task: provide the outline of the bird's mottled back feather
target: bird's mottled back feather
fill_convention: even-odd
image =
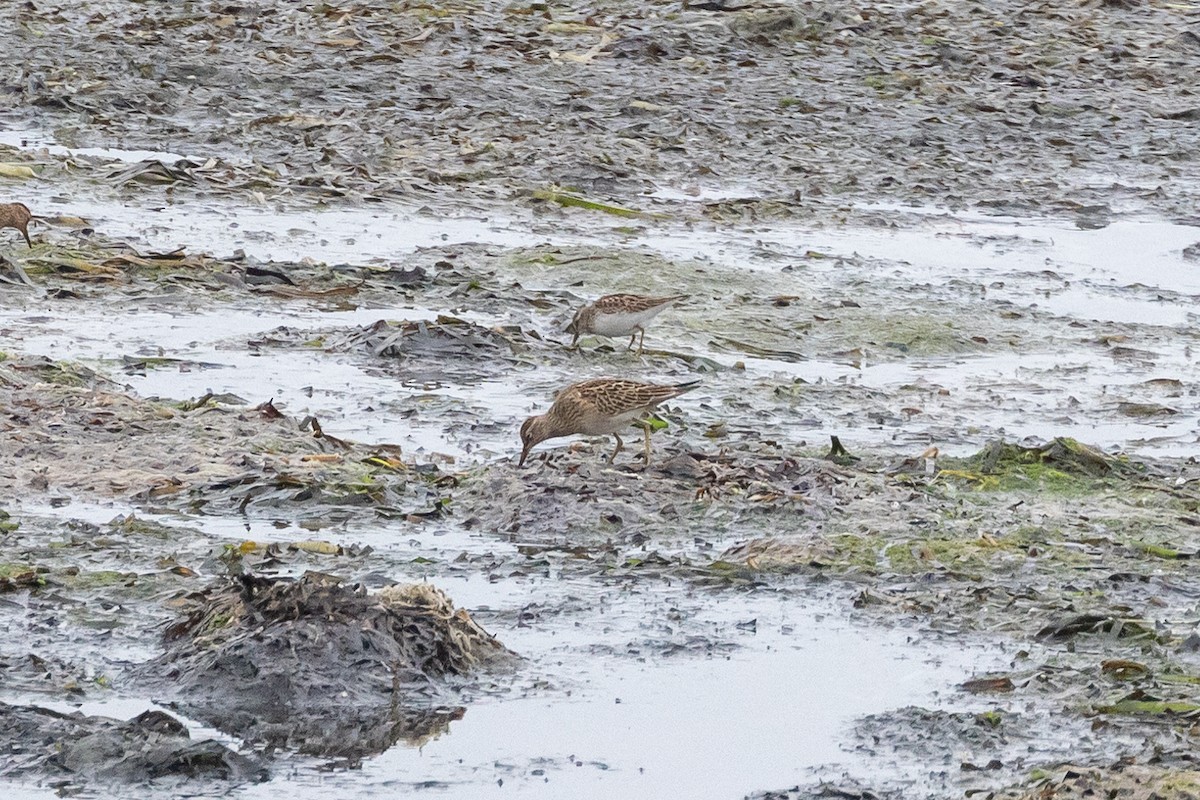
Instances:
[[[572,385],[563,391],[555,401],[554,405],[576,405],[581,407],[579,411],[585,413],[590,410],[605,416],[615,416],[635,411],[648,410],[663,402],[680,395],[695,384],[669,385],[658,385],[622,379],[601,378]]]
[[[680,295],[656,297],[624,293],[603,296],[590,305],[599,313],[637,313],[661,306],[685,298],[685,295]]]

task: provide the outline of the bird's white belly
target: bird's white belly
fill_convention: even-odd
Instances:
[[[610,337],[631,335],[637,328],[646,324],[663,309],[659,307],[636,313],[615,313],[597,314],[592,323],[593,334]]]
[[[640,411],[630,412],[609,418],[590,420],[580,432],[586,435],[603,435],[623,432],[635,421],[643,416],[646,412]]]

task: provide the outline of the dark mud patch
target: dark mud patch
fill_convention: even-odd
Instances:
[[[337,757],[352,762],[383,751],[399,741],[417,742],[439,735],[464,710],[437,706],[438,689],[447,681],[514,665],[516,657],[434,587],[422,584],[385,587],[372,594],[328,576],[311,572],[295,580],[246,576],[192,596],[193,611],[167,630],[167,652],[133,670],[130,678],[159,693],[182,712],[265,750],[294,749],[306,754]]]
[[[758,792],[747,795],[748,800],[900,800],[904,796],[899,792],[877,791],[853,780],[847,780],[839,782],[826,782],[813,787],[805,787],[797,786],[786,790]]]
[[[724,538],[731,524],[754,525],[754,519],[784,521],[789,528],[810,526],[813,520],[828,515],[838,503],[834,487],[846,478],[839,467],[824,461],[784,453],[776,446],[693,450],[681,441],[673,426],[652,436],[654,450],[648,467],[635,460],[606,464],[607,440],[539,452],[524,469],[506,463],[467,473],[453,494],[456,511],[469,516],[466,524],[521,537],[565,539],[573,543],[596,543],[610,537],[637,543],[648,541],[674,547],[692,535]],[[674,421],[680,420],[677,407],[659,408],[661,417]]]
[[[186,786],[189,794],[209,789],[222,793],[230,782],[240,783],[266,780],[267,772],[254,757],[241,755],[213,740],[193,741],[183,723],[160,711],[148,711],[127,721],[77,713],[67,714],[34,706],[22,706],[0,703],[0,776],[10,779],[33,780],[55,789],[60,796],[70,796],[84,790],[106,787],[123,792],[146,786],[160,791]]]
[[[872,584],[857,597],[860,608],[878,605],[929,615],[947,625],[1021,630],[1037,639],[1039,630],[1110,631],[1115,624],[1127,637],[1137,633],[1135,595],[1148,581],[1175,595],[1162,570],[1184,570],[1194,551],[1188,544],[1200,501],[1193,468],[1187,463],[1129,459],[1061,437],[1042,446],[995,442],[970,459],[939,458],[935,448],[923,456],[887,463],[870,456],[845,466],[747,434],[725,439],[726,431],[704,430],[711,443],[693,449],[698,434],[672,406],[662,411],[673,426],[656,433],[652,463],[603,461],[606,440],[541,451],[525,470],[503,463],[463,473],[447,494],[459,523],[541,546],[564,539],[574,546],[656,547],[704,571],[755,580],[778,574],[834,575]],[[1177,639],[1189,634],[1182,617],[1172,629]],[[1072,624],[1088,614],[1097,615],[1093,626]],[[1015,615],[995,618],[1002,605]]]
[[[535,331],[527,332],[519,326],[486,326],[445,315],[429,320],[379,320],[371,325],[347,329],[299,330],[285,327],[271,330],[251,342],[254,348],[289,347],[318,348],[327,353],[348,353],[361,356],[369,371],[380,372],[396,379],[402,386],[435,389],[451,384],[472,386],[520,367],[529,367],[531,360],[527,353],[533,348],[543,349],[548,346]]]

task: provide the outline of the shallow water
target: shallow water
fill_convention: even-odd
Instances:
[[[239,789],[231,796],[319,798],[331,791],[349,794],[424,789],[432,796],[450,798],[505,796],[602,798],[735,797],[765,786],[788,786],[842,769],[861,774],[867,762],[843,748],[847,729],[859,715],[914,704],[935,708],[954,685],[975,672],[1001,667],[1010,656],[990,644],[850,622],[831,598],[803,600],[792,594],[710,594],[661,582],[641,583],[606,593],[593,613],[550,616],[535,625],[515,625],[497,611],[514,611],[532,602],[552,608],[574,597],[595,596],[594,582],[557,576],[438,577],[438,585],[529,662],[512,678],[512,689],[470,698],[463,719],[451,723],[448,733],[419,747],[399,744],[355,770],[328,772],[279,768],[271,782]],[[208,533],[237,539],[284,540],[306,537],[262,522],[141,514],[142,518],[201,527]],[[78,705],[29,695],[9,700],[128,719],[155,705],[152,699],[121,695]],[[401,560],[412,547],[408,530],[357,524],[326,538],[368,544]],[[74,503],[57,509],[58,514],[102,524],[128,507]],[[649,641],[694,641],[698,636],[723,645],[718,652],[663,655]],[[438,546],[492,551],[509,547],[493,539],[451,530]],[[193,738],[231,739],[186,719]],[[41,514],[52,509],[31,505],[22,510]],[[962,709],[962,697],[952,694],[954,707]],[[682,613],[687,623],[669,621]]]
[[[900,632],[889,633],[840,623],[815,609],[797,608],[793,600],[733,602],[721,615],[758,620],[758,633],[745,635],[741,649],[727,657],[699,658],[681,656],[650,663],[602,658],[589,665],[565,649],[597,642],[594,632],[542,631],[522,636],[519,630],[497,632],[522,652],[536,652],[575,679],[570,698],[555,695],[473,703],[448,735],[419,749],[396,747],[366,765],[361,776],[339,775],[324,782],[327,787],[401,788],[432,780],[447,784],[435,795],[449,797],[504,796],[516,791],[523,796],[599,798],[614,797],[737,797],[758,786],[789,786],[809,779],[815,768],[829,769],[851,758],[839,749],[846,727],[857,715],[913,703],[936,704],[934,687],[946,687],[977,663],[980,652],[947,645],[914,645]],[[618,646],[632,633],[619,619],[642,617],[616,605],[603,619],[608,639]],[[246,791],[248,797],[268,797],[269,786]],[[446,589],[460,593],[452,581]]]

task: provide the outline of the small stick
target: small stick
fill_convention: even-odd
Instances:
[[[824,459],[840,463],[846,463],[858,460],[858,457],[854,456],[847,451],[840,441],[839,437],[835,435],[831,435],[831,445],[830,450]]]

